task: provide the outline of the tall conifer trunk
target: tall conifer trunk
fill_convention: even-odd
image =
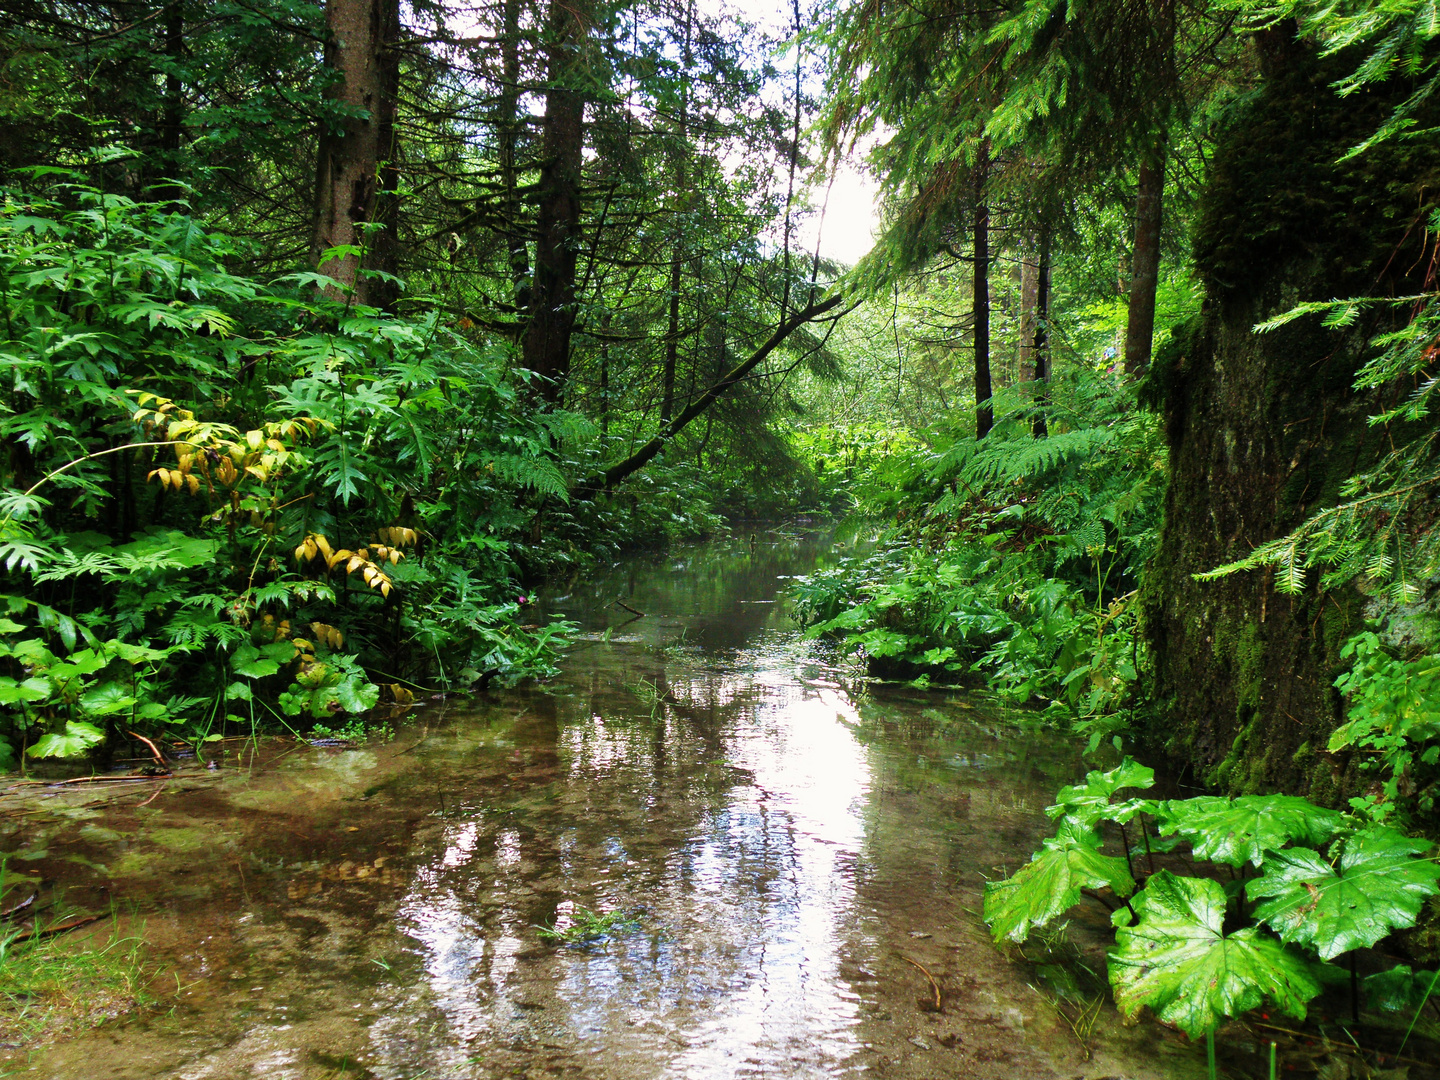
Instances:
[[[569,370],[571,339],[575,320],[576,276],[581,210],[580,190],[582,167],[584,98],[579,86],[583,50],[589,17],[582,0],[551,0],[545,32],[548,78],[542,140],[542,161],[538,192],[537,242],[531,291],[529,320],[523,341],[523,365],[542,378],[536,391],[544,401],[559,402]]]
[[[518,194],[519,171],[517,157],[522,119],[520,115],[520,30],[519,26],[520,0],[504,0],[502,15],[502,86],[498,108],[499,164],[502,189],[502,226],[505,231],[512,292],[511,301],[517,313],[523,315],[530,306],[529,256],[525,235],[520,222],[520,202]]]
[[[680,327],[680,298],[685,228],[683,218],[675,224],[673,233],[669,288],[667,331],[662,376],[662,393],[660,420],[663,427],[673,416]],[[689,69],[691,61],[691,34],[692,6],[687,4],[685,15],[681,96],[678,123],[675,174],[675,192],[682,208],[688,208],[690,200],[687,195],[686,162],[689,121]]]
[[[1020,274],[1020,321],[1017,352],[1019,382],[1023,384],[1033,383],[1037,377],[1036,370],[1036,344],[1039,273],[1039,261],[1038,242],[1035,236],[1027,233],[1022,242],[1019,264]]]
[[[985,179],[988,166],[988,154],[978,163],[976,173],[976,202],[973,231],[974,263],[972,321],[974,349],[976,424],[977,439],[983,439],[993,427],[993,408],[989,401],[992,395],[990,367],[989,228],[989,208],[985,200]]]
[[[156,186],[154,193],[155,199],[178,205],[184,194],[183,188],[177,183],[181,172],[180,152],[183,144],[183,131],[185,112],[183,88],[177,68],[184,60],[184,12],[180,0],[173,0],[165,11],[164,26],[164,52],[171,67],[166,73],[163,103],[159,126],[160,165],[164,172],[164,182]]]
[[[325,251],[336,246],[369,247],[366,268],[395,273],[396,261],[393,208],[382,205],[387,198],[393,199],[394,176],[381,177],[380,162],[393,159],[398,71],[399,0],[327,0],[325,65],[339,77],[326,96],[352,113],[321,130],[318,152],[311,261],[340,286],[354,287],[358,300],[385,306],[394,299],[390,286],[360,277],[361,259],[352,253],[320,263]],[[386,220],[388,235],[363,236],[361,225]]]
[[[1132,378],[1142,374],[1150,360],[1154,328],[1160,254],[1165,176],[1165,151],[1162,143],[1139,166],[1134,227],[1134,236],[1124,360],[1125,374]]]
[[[1033,343],[1035,380],[1038,388],[1038,402],[1043,408],[1037,415],[1032,426],[1033,435],[1037,438],[1045,437],[1048,433],[1047,422],[1043,407],[1049,404],[1048,380],[1051,375],[1051,362],[1049,350],[1049,337],[1051,293],[1051,243],[1048,227],[1041,230],[1037,268]]]

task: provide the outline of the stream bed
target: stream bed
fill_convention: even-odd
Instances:
[[[783,596],[787,580],[835,557],[824,539],[764,534],[630,562],[546,604],[582,627],[556,680],[426,706],[387,743],[328,749],[275,743],[212,772],[197,768],[134,792],[58,790],[39,810],[5,819],[12,870],[61,884],[73,905],[119,912],[125,931],[145,940],[162,1007],[44,1047],[2,1051],[0,1074],[51,1078],[264,1078],[275,1080],[549,1077],[593,1078],[868,1077],[1144,1078],[1202,1076],[1197,1049],[1149,1021],[1126,1028],[1106,1003],[1083,1040],[1030,967],[997,951],[978,916],[984,880],[1016,870],[1048,831],[1043,807],[1083,770],[1071,739],[1014,724],[988,700],[955,692],[868,684],[801,637]],[[554,942],[541,928],[572,933],[594,914],[613,923],[607,935],[574,946]]]

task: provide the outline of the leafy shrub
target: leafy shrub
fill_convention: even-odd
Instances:
[[[6,751],[23,743],[31,756],[72,756],[135,728],[211,738],[248,706],[317,720],[374,706],[370,673],[411,680],[448,675],[434,659],[459,652],[457,668],[509,679],[550,671],[563,628],[521,629],[511,543],[530,515],[529,500],[565,500],[568,483],[552,449],[558,434],[583,440],[585,424],[565,414],[535,414],[518,404],[505,347],[469,340],[432,311],[404,319],[323,298],[309,272],[259,282],[226,269],[240,253],[233,242],[166,208],[104,195],[63,174],[47,176],[43,194],[0,190],[0,358],[9,376],[0,392],[0,434],[12,451],[0,465],[0,560],[10,597],[0,662],[0,710],[10,723]],[[328,646],[289,630],[327,627]]]
[[[1163,487],[1164,456],[1155,419],[1125,407],[1125,392],[1103,373],[1078,378],[1048,410],[1051,435],[1038,439],[1032,432],[1033,410],[1015,408],[981,441],[937,433],[936,448],[898,453],[883,468],[870,500],[871,510],[890,514],[894,522],[874,553],[812,576],[795,586],[800,615],[810,634],[838,636],[847,651],[864,656],[875,673],[922,679],[982,674],[993,688],[1016,701],[1046,699],[1057,714],[1083,726],[1093,748],[1125,727],[1121,714],[1136,707],[1141,650],[1132,601],[1143,563],[1154,546]]]
[[[1131,1016],[1145,1005],[1192,1037],[1211,1034],[1221,1021],[1268,1002],[1298,1019],[1329,977],[1324,963],[1360,948],[1373,946],[1395,930],[1413,926],[1425,900],[1440,891],[1440,871],[1431,844],[1358,816],[1324,809],[1296,796],[1203,797],[1164,801],[1118,795],[1153,785],[1153,771],[1128,759],[1110,772],[1090,772],[1084,784],[1062,789],[1048,813],[1059,822],[1056,835],[1016,875],[987,885],[983,912],[996,941],[1018,942],[1066,913],[1089,888],[1115,898],[1116,947],[1109,952],[1109,976],[1120,1011]],[[1173,834],[1190,845],[1192,858],[1234,868],[1250,864],[1259,873],[1231,891],[1209,877],[1181,876],[1161,867],[1137,884],[1132,862],[1140,852],[1152,859],[1151,828],[1161,836]],[[1412,1001],[1419,995],[1404,973],[1366,982],[1372,995]],[[1117,825],[1125,848],[1121,856],[1104,854],[1103,824]],[[1132,848],[1126,826],[1144,838],[1141,852]]]

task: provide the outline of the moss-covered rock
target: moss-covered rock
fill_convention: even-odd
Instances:
[[[1413,143],[1386,144],[1345,164],[1336,160],[1377,127],[1391,105],[1383,93],[1339,99],[1331,85],[1352,58],[1318,59],[1306,45],[1272,38],[1265,42],[1262,85],[1235,102],[1222,125],[1192,239],[1207,298],[1202,312],[1158,350],[1148,395],[1163,404],[1172,459],[1162,543],[1145,591],[1146,620],[1157,663],[1156,698],[1171,703],[1157,737],[1211,782],[1233,792],[1288,790],[1332,803],[1347,794],[1341,767],[1309,749],[1324,746],[1339,717],[1338,648],[1362,621],[1365,598],[1353,590],[1279,595],[1267,570],[1198,583],[1193,575],[1239,558],[1337,500],[1341,484],[1380,451],[1386,433],[1366,423],[1378,403],[1351,388],[1374,324],[1337,333],[1310,317],[1260,336],[1253,326],[1306,300],[1415,291],[1421,228],[1440,170],[1434,153]]]

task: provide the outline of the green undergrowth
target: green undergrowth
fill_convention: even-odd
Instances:
[[[0,1043],[26,1048],[92,1028],[105,1021],[148,1007],[158,999],[148,990],[156,975],[139,938],[123,934],[113,921],[102,930],[8,949],[0,976]]]
[[[388,314],[335,295],[330,280],[306,271],[257,279],[235,271],[251,253],[245,242],[208,229],[173,208],[103,193],[63,170],[45,169],[0,192],[0,441],[0,771],[43,760],[81,758],[101,766],[137,733],[158,742],[196,746],[238,734],[354,731],[357,717],[393,717],[424,695],[552,675],[572,628],[563,621],[536,617],[528,595],[537,584],[604,566],[627,547],[662,545],[722,533],[735,479],[691,460],[661,460],[613,493],[578,499],[570,489],[623,447],[579,413],[537,406],[507,342],[468,331],[423,297],[408,298],[404,315]],[[751,504],[777,509],[811,504],[816,490],[799,482]]]
[[[845,651],[863,658],[873,674],[930,683],[979,678],[1010,701],[1043,703],[1052,717],[1079,724],[1095,745],[1127,726],[1143,701],[1136,688],[1144,661],[1133,601],[1143,562],[1153,548],[1163,492],[1164,451],[1155,418],[1127,407],[1125,392],[1111,374],[1095,372],[1056,385],[1047,409],[1048,434],[1036,436],[1037,411],[1016,400],[1000,398],[999,409],[1008,411],[983,441],[943,427],[932,432],[930,445],[893,454],[882,464],[865,493],[867,510],[892,521],[874,552],[805,578],[793,590],[809,635],[834,637]]]
[[[1299,1021],[1327,985],[1349,985],[1370,1009],[1401,1015],[1406,1025],[1400,1047],[1434,1005],[1437,973],[1391,963],[1359,980],[1356,958],[1414,923],[1440,890],[1440,869],[1434,845],[1361,815],[1330,810],[1290,795],[1155,800],[1137,794],[1154,785],[1154,772],[1128,759],[1108,772],[1091,771],[1083,784],[1062,788],[1049,812],[1058,830],[1015,875],[987,884],[983,911],[996,942],[1023,943],[1036,934],[1042,936],[1086,896],[1110,907],[1116,945],[1108,952],[1108,981],[1121,1014],[1134,1018],[1144,1007],[1193,1038],[1211,1038],[1223,1021],[1266,1005]]]
[[[61,929],[79,914],[40,896],[26,902],[39,888],[31,881],[8,874],[0,864],[0,932],[0,1046],[15,1048],[31,1047],[80,1031],[153,1004],[157,1000],[150,990],[158,971],[147,957],[140,934],[125,929],[115,915],[69,930]]]

